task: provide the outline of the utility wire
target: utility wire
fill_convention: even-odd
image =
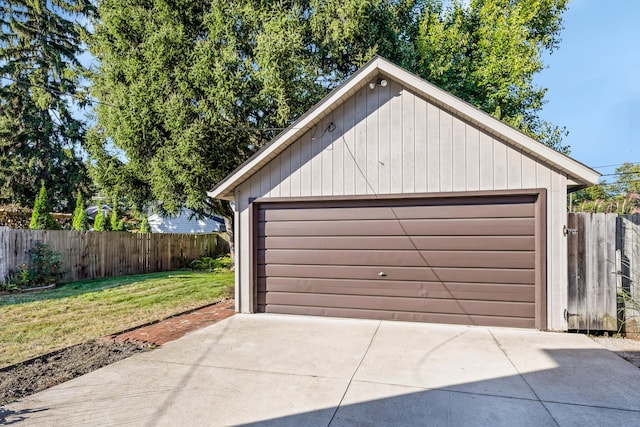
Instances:
[[[592,166],[593,169],[607,168],[609,167],[622,166],[626,164],[636,164],[640,163],[640,162],[626,162],[624,163],[619,164],[615,164],[596,166]]]
[[[634,171],[632,172],[621,172],[606,174],[605,174],[600,175],[604,177],[611,176],[630,175],[636,174],[640,175],[640,171]]]
[[[609,183],[600,183],[593,185],[596,186],[614,186],[622,184],[631,184],[640,183],[640,179],[636,180],[633,180],[625,181],[621,183],[617,182]]]

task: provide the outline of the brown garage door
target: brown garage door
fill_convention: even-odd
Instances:
[[[257,311],[263,312],[486,325],[544,328],[543,248],[540,194],[517,195],[368,200],[274,202],[256,202],[255,207],[257,241],[256,251]]]

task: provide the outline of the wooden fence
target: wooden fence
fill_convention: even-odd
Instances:
[[[39,242],[46,244],[53,250],[61,254],[65,275],[62,281],[67,282],[104,277],[119,276],[149,272],[168,271],[187,266],[191,261],[202,256],[215,256],[229,252],[229,244],[220,233],[206,234],[136,234],[124,232],[95,232],[73,231],[27,230],[0,227],[0,282],[5,281],[9,274],[22,264],[30,264],[30,250]]]
[[[640,215],[622,216],[615,214],[593,213],[569,213],[567,222],[568,256],[568,305],[566,314],[569,330],[592,331],[623,331],[630,335],[640,334],[640,260]]]

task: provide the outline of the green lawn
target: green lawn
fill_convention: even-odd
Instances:
[[[0,367],[12,364],[62,348],[121,331],[139,325],[218,301],[226,297],[234,280],[234,273],[226,270],[215,272],[205,272],[185,271],[156,273],[69,283],[49,291],[22,294],[0,295]]]

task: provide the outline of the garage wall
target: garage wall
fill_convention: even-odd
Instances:
[[[367,86],[346,99],[297,141],[236,189],[236,233],[239,264],[236,271],[236,310],[250,313],[253,309],[253,294],[249,284],[251,240],[249,234],[251,222],[249,204],[253,198],[362,195],[464,191],[547,188],[547,213],[549,233],[547,239],[548,329],[565,330],[564,311],[566,304],[566,261],[553,263],[553,259],[566,260],[566,243],[562,231],[566,214],[566,178],[526,154],[512,148],[487,132],[467,123],[389,79],[389,85],[371,90]]]

